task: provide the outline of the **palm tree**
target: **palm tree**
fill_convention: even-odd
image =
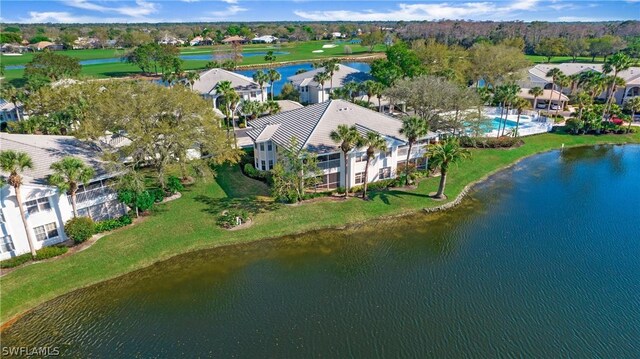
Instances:
[[[355,97],[357,97],[360,90],[360,85],[354,81],[350,81],[343,85],[343,88],[347,90],[349,93],[350,100],[351,102],[355,102]]]
[[[429,146],[425,156],[427,156],[432,165],[439,167],[441,176],[438,190],[434,197],[440,199],[444,198],[444,194],[448,170],[450,165],[457,163],[470,156],[470,152],[466,149],[461,147],[457,139],[455,138],[451,138]]]
[[[613,98],[615,92],[618,87],[624,87],[626,83],[621,77],[615,76],[605,76],[603,80],[604,83],[607,88],[607,99],[606,106],[603,106],[603,111],[602,115],[604,119],[605,114],[609,113],[611,104],[609,100]]]
[[[593,103],[593,99],[589,94],[584,91],[579,91],[574,98],[574,104],[578,106],[579,111],[578,112],[578,119],[582,121],[582,117],[584,108],[585,108]]]
[[[265,61],[271,64],[271,63],[275,62],[276,58],[276,57],[273,52],[274,51],[268,51],[264,58]]]
[[[333,76],[335,72],[339,70],[339,64],[337,60],[335,59],[330,59],[323,64],[324,69],[324,73],[325,72],[329,74],[330,86],[330,94],[333,90]]]
[[[18,107],[18,103],[24,93],[13,86],[9,84],[3,84],[0,92],[0,96],[9,100],[14,106],[16,113],[16,117],[18,121],[21,121],[20,111]]]
[[[520,87],[516,84],[509,84],[503,86],[504,90],[503,91],[504,100],[506,107],[506,113],[503,124],[502,129],[502,134],[498,133],[498,137],[503,136],[506,129],[506,125],[509,113],[509,111],[514,103],[519,99],[518,95],[520,91]]]
[[[366,196],[368,185],[368,174],[369,166],[370,162],[374,155],[376,150],[381,151],[386,151],[386,142],[380,134],[376,132],[368,132],[359,144],[359,146],[363,147],[367,147],[366,154],[366,161],[364,177],[364,182],[362,198],[366,200]]]
[[[65,157],[61,160],[54,163],[50,167],[54,172],[49,178],[49,182],[59,188],[61,192],[69,192],[71,196],[71,201],[74,217],[77,217],[76,195],[80,182],[86,186],[94,176],[94,170],[79,159],[74,157]]]
[[[268,101],[263,104],[263,109],[271,115],[277,114],[281,109],[280,105],[275,101]]]
[[[199,80],[200,76],[201,75],[197,72],[193,71],[194,72],[187,72],[186,75],[186,79],[190,86],[191,90],[193,90],[193,87],[196,81]]]
[[[330,133],[330,138],[335,142],[340,144],[340,148],[343,153],[343,155],[345,166],[345,198],[348,197],[349,189],[349,163],[348,154],[360,141],[360,135],[357,130],[355,126],[350,127],[344,124],[342,124],[337,127],[338,128]]]
[[[227,118],[227,126],[229,121],[229,120],[233,121],[233,109],[235,105],[240,99],[240,97],[232,86],[231,82],[225,80],[217,83],[214,88],[215,92],[223,99],[224,105],[223,112]],[[228,126],[227,128],[227,134],[229,131]]]
[[[263,89],[265,83],[269,82],[269,75],[261,70],[257,70],[253,75],[253,80],[258,84],[261,91],[262,97],[262,101],[264,102],[265,101]]]
[[[556,83],[560,77],[564,76],[564,73],[558,68],[552,68],[546,73],[546,77],[551,77],[552,79],[552,83],[551,90],[553,91],[555,88]],[[551,110],[551,97],[550,95],[547,110],[549,113]]]
[[[564,88],[571,85],[571,79],[566,76],[562,76],[557,79],[558,87],[559,85],[560,89],[558,96],[558,105],[556,109],[556,115],[557,117],[560,107],[562,92]]]
[[[364,92],[367,96],[367,102],[369,106],[371,103],[371,98],[373,95],[373,87],[375,86],[375,82],[372,80],[367,80],[361,83],[360,84],[360,88],[361,92]]]
[[[629,98],[625,104],[625,108],[630,111],[631,111],[631,118],[630,116],[629,124],[627,129],[627,133],[629,133],[631,129],[631,125],[634,120],[635,114],[639,112],[640,112],[640,97],[636,96],[636,97]]]
[[[405,173],[407,184],[409,180],[409,161],[411,153],[412,148],[416,141],[422,137],[428,134],[428,126],[426,122],[420,118],[415,116],[410,116],[402,119],[402,126],[400,130],[400,134],[404,135],[407,140],[408,148],[405,165]]]
[[[534,97],[534,103],[533,105],[534,109],[537,109],[537,98],[543,95],[544,94],[544,90],[540,87],[537,87],[537,86],[530,89],[529,89],[528,93]]]
[[[613,78],[617,77],[620,72],[630,68],[633,64],[632,60],[629,56],[621,52],[619,52],[607,58],[603,67],[603,73],[607,74],[613,71]],[[615,83],[610,83],[609,94],[607,101],[607,113],[610,109],[611,103],[613,99],[615,92]]]
[[[329,78],[329,74],[325,72],[317,72],[313,78],[313,82],[314,81],[321,85],[320,86],[322,91],[322,99],[321,103],[325,101],[324,90],[324,85]]]
[[[28,226],[21,193],[22,177],[20,173],[27,169],[33,169],[33,164],[32,160],[28,154],[23,152],[18,152],[10,150],[6,150],[4,151],[0,151],[0,169],[4,172],[8,172],[9,176],[7,180],[7,183],[14,188],[16,197],[17,205],[19,209],[24,228],[31,252],[32,257],[36,257],[36,252],[30,228]]]
[[[275,81],[279,81],[281,79],[281,75],[278,71],[271,69],[270,69],[267,74],[269,78],[271,89],[271,100],[275,99],[274,98],[274,85],[273,85]]]
[[[242,113],[245,117],[245,125],[246,123],[246,118],[247,116],[252,120],[256,118],[263,112],[263,108],[261,103],[257,101],[243,100],[241,104]]]
[[[517,121],[515,130],[514,134],[514,138],[519,136],[518,130],[519,130],[520,117],[524,109],[528,108],[530,105],[529,101],[518,97],[514,103],[513,106],[517,111]]]
[[[374,81],[370,86],[370,91],[371,89],[372,94],[376,96],[378,100],[378,112],[382,112],[381,100],[384,89],[384,85],[382,83]]]

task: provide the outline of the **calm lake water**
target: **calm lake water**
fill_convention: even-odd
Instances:
[[[16,322],[2,335],[2,346],[60,346],[62,354],[78,357],[418,357],[451,358],[474,357],[561,357],[640,358],[640,146],[603,146],[546,153],[526,160],[477,187],[459,208],[443,213],[372,222],[345,230],[329,230],[185,255],[120,278],[66,295],[37,308]]]

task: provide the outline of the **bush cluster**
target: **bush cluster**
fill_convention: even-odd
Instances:
[[[172,195],[185,189],[182,183],[178,177],[174,176],[169,176],[167,180],[167,189]]]
[[[42,260],[52,258],[64,254],[69,250],[66,246],[50,246],[48,247],[44,247],[36,251],[36,256],[35,260]],[[0,268],[12,268],[28,262],[32,260],[32,257],[30,253],[26,253],[6,260],[0,261]]]
[[[519,138],[514,137],[504,136],[497,138],[473,137],[469,137],[465,136],[460,138],[460,143],[462,147],[481,148],[509,148],[522,145],[523,141]]]
[[[124,215],[118,218],[101,221],[96,223],[95,228],[95,232],[98,233],[109,231],[126,226],[132,223],[132,218],[128,215]]]
[[[64,228],[66,235],[76,243],[81,243],[85,241],[91,237],[95,232],[95,224],[91,218],[87,217],[76,217],[71,219],[65,224]]]
[[[218,217],[216,222],[218,226],[228,229],[237,226],[237,216],[241,219],[243,223],[248,219],[248,215],[246,211],[238,209],[229,209],[223,213]]]

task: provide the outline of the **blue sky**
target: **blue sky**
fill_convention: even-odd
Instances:
[[[319,1],[301,0],[279,1],[274,0],[262,1],[232,0],[217,1],[205,0],[138,0],[130,1],[108,0],[66,0],[52,1],[0,0],[0,22],[38,23],[47,22],[57,23],[132,22],[202,22],[225,21],[350,21],[465,19],[466,20],[583,21],[628,20],[640,19],[640,0],[623,0],[617,1],[595,0],[485,0],[385,1],[376,0],[356,1]]]

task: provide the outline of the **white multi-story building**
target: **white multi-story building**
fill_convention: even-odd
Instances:
[[[18,116],[20,114],[20,119],[24,118],[23,108],[21,103],[17,103],[18,107],[17,107],[11,102],[7,101],[3,99],[0,99],[0,124],[19,120]],[[18,113],[19,110],[19,114]]]
[[[258,83],[254,82],[251,78],[245,76],[237,73],[218,68],[214,68],[201,73],[199,79],[194,82],[193,90],[201,94],[204,98],[212,101],[213,107],[217,109],[219,107],[221,99],[215,88],[218,83],[223,81],[227,81],[231,82],[231,86],[238,94],[241,100],[259,101],[262,102],[267,100],[268,90],[269,85],[265,83],[261,89]]]
[[[106,171],[100,157],[100,151],[94,145],[69,136],[28,135],[0,133],[0,150],[11,150],[28,153],[33,162],[33,169],[26,169],[23,173],[23,185],[21,186],[22,204],[26,212],[27,227],[31,233],[36,249],[65,241],[64,224],[73,217],[73,213],[69,196],[48,183],[48,178],[51,173],[50,166],[64,157],[71,156],[82,159],[86,164],[94,168],[95,176],[87,186],[82,185],[78,191],[76,199],[79,216],[88,216],[97,221],[120,216],[126,213],[126,208],[117,198],[117,194],[109,185],[110,180],[114,175]],[[14,188],[5,184],[0,190],[0,259],[5,259],[31,251],[18,206]],[[9,173],[0,173],[6,178]]]
[[[369,74],[347,66],[340,64],[329,80],[322,85],[314,80],[315,75],[320,72],[324,72],[325,68],[321,67],[289,77],[288,79],[294,87],[300,94],[300,102],[304,103],[313,104],[330,100],[330,90],[343,87],[347,82],[361,82],[372,78]]]
[[[343,100],[332,100],[325,102],[252,120],[252,129],[246,133],[254,142],[255,167],[259,170],[271,170],[278,161],[283,159],[282,152],[289,150],[298,152],[305,149],[318,155],[318,164],[322,172],[322,183],[318,188],[331,189],[339,187],[351,187],[363,184],[366,161],[366,148],[353,149],[348,155],[349,169],[349,179],[345,175],[345,160],[338,143],[331,140],[330,133],[340,125],[355,126],[362,135],[371,132],[378,132],[387,142],[387,150],[376,153],[369,166],[369,182],[373,182],[396,177],[399,168],[405,164],[408,151],[408,142],[400,132],[402,124],[400,120],[365,108]],[[437,134],[430,132],[413,146],[410,156],[410,161],[415,161],[419,168],[426,168],[425,147],[426,142],[437,140]],[[294,136],[297,141],[297,148],[291,148],[291,140]]]

